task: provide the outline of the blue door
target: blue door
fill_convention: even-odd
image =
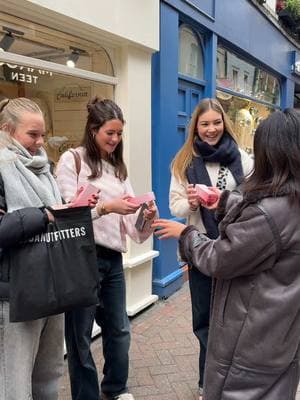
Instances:
[[[177,149],[178,151],[184,143],[187,136],[189,122],[194,109],[203,97],[203,87],[199,85],[188,82],[181,79],[180,78],[178,86],[178,101],[177,124],[177,135],[178,137],[176,141]]]

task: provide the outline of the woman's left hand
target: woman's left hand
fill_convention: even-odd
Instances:
[[[96,207],[97,204],[99,199],[99,193],[97,194],[93,194],[88,200],[88,204],[90,208],[92,208]]]
[[[155,231],[154,230],[154,235],[158,237],[158,239],[163,239],[174,238],[179,239],[180,236],[183,231],[186,227],[186,225],[178,222],[164,219],[156,219],[151,226]]]
[[[154,200],[147,202],[147,207],[143,212],[144,217],[146,220],[150,220],[154,219],[157,213],[157,207]]]

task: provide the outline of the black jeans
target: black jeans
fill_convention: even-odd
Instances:
[[[198,339],[200,344],[199,365],[199,386],[203,388],[205,363],[206,357],[208,334],[210,311],[211,288],[212,282],[211,278],[203,274],[197,269],[194,267],[189,270],[189,283],[191,295],[192,310],[193,332]]]
[[[126,302],[125,283],[121,253],[97,245],[97,251],[99,272],[101,288],[99,294],[99,306],[77,309],[66,313],[65,337],[68,355],[68,362],[72,396],[72,400],[99,400],[100,394],[96,367],[90,349],[92,327],[94,319],[101,328],[104,360],[103,377],[101,384],[101,391],[106,394],[108,398],[127,392],[127,385],[129,362],[128,354],[130,343],[130,326],[126,310]]]

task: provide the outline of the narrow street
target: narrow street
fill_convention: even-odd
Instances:
[[[197,391],[197,358],[198,346],[191,327],[191,310],[188,283],[186,282],[180,290],[167,299],[158,302],[132,319],[132,342],[130,354],[130,365],[129,390],[134,396],[136,400],[198,400]],[[92,348],[100,379],[103,363],[100,337],[93,341]],[[59,400],[71,400],[66,362],[66,369],[60,393]],[[300,400],[300,387],[296,399]]]

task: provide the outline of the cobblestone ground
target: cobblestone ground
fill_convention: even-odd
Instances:
[[[130,353],[130,375],[128,383],[130,391],[134,396],[136,400],[191,400],[198,399],[197,392],[198,366],[198,346],[191,327],[191,312],[188,286],[186,282],[182,288],[168,299],[158,302],[132,319],[132,341]],[[101,344],[101,337],[92,342],[92,350],[99,374],[100,380],[103,363]],[[64,377],[61,387],[59,400],[71,400],[66,364]],[[300,400],[300,388],[299,386],[296,400]]]

